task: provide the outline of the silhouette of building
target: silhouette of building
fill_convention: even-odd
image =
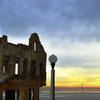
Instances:
[[[29,39],[29,45],[19,44],[16,45],[16,44],[9,43],[7,40],[7,36],[3,35],[4,36],[0,37],[0,100],[2,100],[3,96],[4,93],[5,95],[5,100],[15,100],[16,97],[16,100],[39,100],[39,88],[46,85],[46,54],[37,34],[38,33],[32,33]]]

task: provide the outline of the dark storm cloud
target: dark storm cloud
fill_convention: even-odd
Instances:
[[[99,3],[100,5],[100,0],[42,0],[44,1],[40,0],[0,0],[0,21],[1,27],[4,32],[5,30],[7,34],[15,36],[15,35],[22,36],[27,32],[38,32],[41,34],[49,35],[53,36],[57,36],[63,38],[68,38],[74,40],[90,40],[92,39],[99,40],[100,36],[100,32],[99,28],[100,24],[100,8]]]

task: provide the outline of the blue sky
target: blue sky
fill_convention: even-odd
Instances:
[[[55,54],[58,56],[58,60],[57,67],[62,68],[74,68],[79,69],[77,68],[82,68],[88,71],[91,70],[95,69],[99,70],[100,54],[100,0],[0,0],[0,30],[1,34],[0,35],[5,34],[9,36],[9,41],[12,42],[16,43],[17,42],[28,43],[28,37],[29,37],[31,33],[36,32],[40,35],[40,39],[48,55]],[[97,71],[96,70],[93,74],[97,73]],[[58,70],[62,70],[64,69],[60,69]]]

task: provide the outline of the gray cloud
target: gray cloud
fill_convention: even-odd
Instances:
[[[62,38],[68,38],[72,40],[83,40],[81,41],[94,40],[99,41],[100,37],[100,32],[99,28],[100,24],[100,12],[100,8],[99,3],[100,5],[100,0],[54,0],[43,0],[45,1],[37,0],[0,0],[0,22],[2,29],[2,31],[6,32],[6,34],[14,36],[27,36],[27,32],[37,32],[44,35],[54,37],[54,36]]]
[[[59,57],[57,58],[61,61],[57,63],[59,66],[66,67],[76,67],[89,68],[89,69],[94,68],[98,68],[100,66],[99,61],[100,60],[92,57],[88,57],[84,56],[85,57],[81,56],[68,56],[64,57]]]

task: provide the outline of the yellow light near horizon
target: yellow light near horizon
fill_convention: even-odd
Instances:
[[[100,74],[100,69],[90,69],[86,68],[72,67],[66,67],[62,68],[60,67],[56,67],[55,74],[56,75],[55,78],[55,84],[56,86],[65,87],[81,87],[82,85],[82,81],[83,83],[83,85],[86,87],[96,87],[100,86],[100,78],[99,80]],[[48,75],[47,80],[47,86],[50,86],[50,79],[51,75],[50,70],[47,70]]]
[[[56,76],[59,77],[63,76],[62,77],[62,78],[65,77],[69,76],[68,75],[68,71],[64,70],[57,70],[56,72]]]

